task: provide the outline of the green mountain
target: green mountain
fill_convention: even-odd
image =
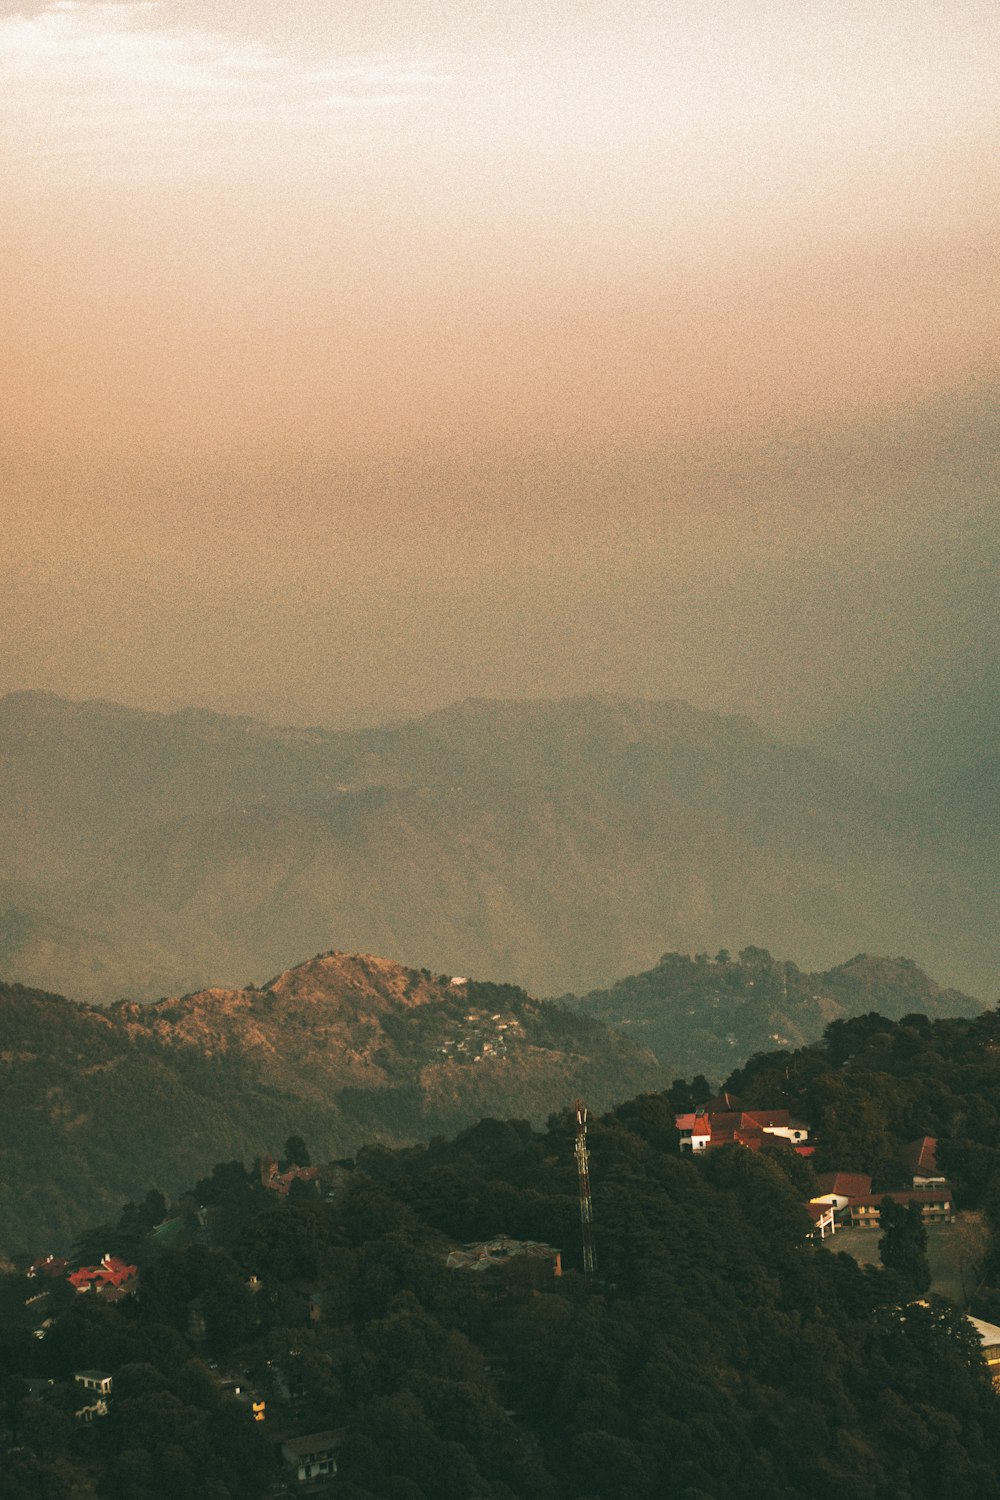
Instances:
[[[802,972],[793,962],[775,960],[764,948],[746,947],[735,959],[723,949],[715,958],[666,953],[653,969],[621,979],[610,989],[593,991],[580,998],[567,994],[561,1002],[622,1031],[654,1053],[672,1077],[702,1073],[717,1083],[753,1054],[798,1047],[818,1041],[828,1023],[875,1010],[894,1021],[913,1013],[928,1017],[973,1016],[984,1009],[980,1002],[956,990],[942,988],[911,960],[858,956],[836,967],[819,973]]]
[[[394,1145],[459,1128],[487,1114],[514,1114],[539,1121],[581,1092],[601,1108],[626,1095],[662,1085],[662,1073],[651,1054],[600,1024],[507,986],[430,975],[369,956],[326,954],[283,973],[261,989],[214,989],[145,1006],[123,1001],[106,1011],[17,986],[0,985],[0,1249],[65,1247],[80,1225],[116,1216],[121,1203],[154,1181],[170,1193],[222,1156],[252,1157],[278,1147],[292,1132],[303,1131],[324,1158],[340,1157],[375,1139]]]

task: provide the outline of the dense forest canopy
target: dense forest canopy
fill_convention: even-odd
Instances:
[[[133,1257],[140,1270],[137,1294],[111,1306],[52,1290],[51,1326],[36,1340],[22,1275],[3,1280],[2,1386],[9,1457],[3,1498],[257,1500],[277,1478],[282,1434],[335,1431],[339,1472],[330,1492],[347,1500],[716,1500],[820,1500],[1000,1496],[1000,1410],[973,1331],[953,1306],[925,1294],[911,1214],[887,1226],[881,1266],[866,1267],[809,1237],[810,1164],[790,1150],[726,1148],[682,1158],[673,1118],[702,1088],[679,1079],[668,1091],[642,1095],[591,1122],[589,1137],[597,1255],[596,1275],[582,1274],[573,1113],[555,1113],[543,1131],[524,1121],[485,1119],[454,1137],[401,1149],[365,1147],[326,1196],[305,1178],[283,1200],[263,1186],[256,1166],[224,1161],[169,1208],[152,1192],[76,1246]],[[728,1081],[750,1102],[789,1103],[813,1116],[820,1147],[837,1166],[876,1170],[907,1137],[932,1129],[965,1200],[1000,1220],[1000,1013],[975,1019],[890,1021],[876,1014],[832,1025],[820,1046],[756,1057]],[[560,1249],[563,1275],[543,1260],[525,1277],[515,1265],[478,1274],[447,1268],[450,1250],[502,1234]],[[108,1417],[84,1426],[69,1418],[74,1370],[112,1371],[116,1388]],[[237,1372],[267,1404],[267,1421],[255,1426],[206,1365]],[[301,1172],[309,1141],[291,1135],[277,1165]],[[985,1298],[1000,1278],[995,1250],[987,1262]]]

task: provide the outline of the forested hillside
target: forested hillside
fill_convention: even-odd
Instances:
[[[343,1156],[375,1138],[394,1145],[454,1130],[488,1113],[515,1111],[538,1122],[579,1091],[601,1106],[664,1081],[653,1055],[600,1023],[533,999],[514,987],[439,977],[368,956],[326,954],[285,972],[261,989],[209,991],[144,1007],[124,1002],[106,1011],[14,986],[0,986],[0,1250],[65,1248],[79,1224],[112,1215],[152,1177],[174,1192],[222,1155],[250,1157],[298,1127],[326,1156]]]
[[[104,1010],[14,986],[0,986],[0,1248],[64,1247],[79,1222],[107,1216],[141,1188],[151,1171],[170,1192],[205,1170],[219,1153],[248,1158],[300,1127],[328,1157],[349,1154],[364,1140],[400,1144],[456,1129],[483,1115],[515,1112],[537,1123],[579,1092],[597,1109],[684,1075],[703,1074],[715,1085],[751,1054],[818,1038],[827,1022],[876,1008],[891,1016],[975,1012],[976,1001],[940,988],[909,961],[856,958],[823,974],[809,974],[752,947],[737,957],[666,955],[655,969],[572,1005],[538,1002],[513,986],[436,976],[370,956],[326,954],[281,974],[261,988],[213,989],[147,1006],[123,1002]]]
[[[800,1046],[819,1040],[829,1022],[876,1010],[894,1020],[916,1011],[932,1018],[978,1014],[982,1003],[953,989],[944,989],[907,958],[888,959],[861,955],[820,973],[803,972],[794,962],[774,959],[766,949],[748,946],[735,957],[724,949],[714,956],[665,953],[653,970],[623,978],[609,990],[594,991],[582,997],[565,995],[562,1002],[621,1030],[653,1051],[673,1076],[701,1073],[718,1082],[738,1063],[757,1052]]]
[[[297,1434],[328,1433],[339,1467],[328,1493],[344,1500],[754,1500],[934,1500],[1000,1496],[1000,1408],[971,1327],[948,1304],[917,1302],[904,1273],[859,1266],[807,1238],[810,1222],[801,1203],[811,1169],[792,1152],[725,1149],[696,1161],[678,1156],[672,1109],[680,1095],[640,1097],[591,1124],[589,1137],[597,1251],[596,1275],[581,1274],[572,1114],[562,1111],[539,1133],[525,1122],[485,1120],[454,1138],[400,1151],[366,1148],[333,1196],[318,1198],[306,1182],[283,1203],[238,1163],[223,1163],[167,1211],[154,1193],[81,1243],[135,1257],[138,1292],[114,1304],[50,1292],[44,1338],[30,1336],[45,1310],[32,1301],[37,1285],[13,1273],[2,1282],[0,1421],[8,1448],[0,1488],[4,1500],[263,1500],[283,1470],[280,1443]],[[500,1235],[537,1242],[540,1254],[476,1271],[448,1268],[450,1251]],[[113,1375],[109,1414],[85,1427],[66,1414],[80,1404],[72,1373],[87,1368]],[[267,1410],[261,1424],[226,1391],[227,1376]],[[991,1046],[988,1027],[960,1023],[968,1047]],[[851,1044],[878,1046],[873,1025],[851,1033]],[[842,1054],[849,1032],[834,1030],[831,1061]],[[742,1082],[768,1087],[762,1062]],[[923,1087],[929,1088],[934,1059],[925,1051]],[[562,1250],[561,1277],[544,1245]]]
[[[815,1167],[819,1170],[852,1170],[872,1173],[877,1187],[887,1187],[895,1170],[896,1144],[927,1134],[938,1138],[938,1161],[955,1186],[959,1207],[986,1207],[1000,1219],[1000,1008],[977,1017],[933,1020],[915,1013],[894,1022],[875,1012],[831,1023],[821,1044],[794,1051],[759,1054],[731,1075],[729,1082],[750,1108],[763,1103],[777,1107],[786,1104],[810,1120],[816,1133]],[[993,1311],[1000,1317],[1000,1297]]]

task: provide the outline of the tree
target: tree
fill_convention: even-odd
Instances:
[[[60,1458],[50,1461],[37,1457],[24,1448],[5,1455],[2,1494],[5,1500],[96,1500],[96,1492],[87,1476],[68,1462]]]
[[[300,1177],[294,1177],[289,1185],[288,1201],[293,1204],[315,1203],[319,1196],[319,1188],[315,1180],[311,1181]]]
[[[301,1135],[293,1134],[287,1138],[284,1148],[284,1157],[288,1166],[297,1166],[306,1168],[312,1165],[309,1152]]]
[[[879,1243],[879,1253],[883,1266],[900,1277],[908,1291],[918,1295],[926,1292],[930,1286],[931,1276],[926,1253],[927,1237],[919,1203],[912,1202],[904,1207],[886,1196],[881,1202],[880,1221],[884,1232]]]
[[[964,1303],[967,1304],[979,1283],[991,1244],[990,1233],[982,1214],[966,1212],[958,1215],[949,1237],[958,1267]]]

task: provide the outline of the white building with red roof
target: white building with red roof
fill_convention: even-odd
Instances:
[[[77,1293],[94,1292],[101,1295],[127,1295],[137,1287],[137,1266],[129,1264],[120,1258],[106,1253],[98,1266],[82,1266],[67,1276],[67,1280]]]
[[[793,1118],[787,1109],[746,1110],[741,1107],[721,1109],[712,1107],[721,1099],[675,1117],[675,1127],[680,1134],[680,1148],[694,1152],[736,1143],[752,1150],[758,1150],[764,1145],[780,1140],[787,1141],[794,1149],[807,1149],[810,1126]],[[727,1105],[738,1105],[738,1101],[727,1095],[723,1097]]]
[[[833,1172],[819,1175],[816,1180],[817,1192],[810,1200],[809,1209],[827,1206],[832,1209],[837,1225],[878,1230],[881,1226],[881,1206],[886,1198],[902,1206],[914,1203],[919,1204],[923,1223],[948,1223],[954,1220],[952,1192],[949,1184],[942,1179],[937,1186],[901,1190],[873,1192],[871,1175],[851,1172]]]

